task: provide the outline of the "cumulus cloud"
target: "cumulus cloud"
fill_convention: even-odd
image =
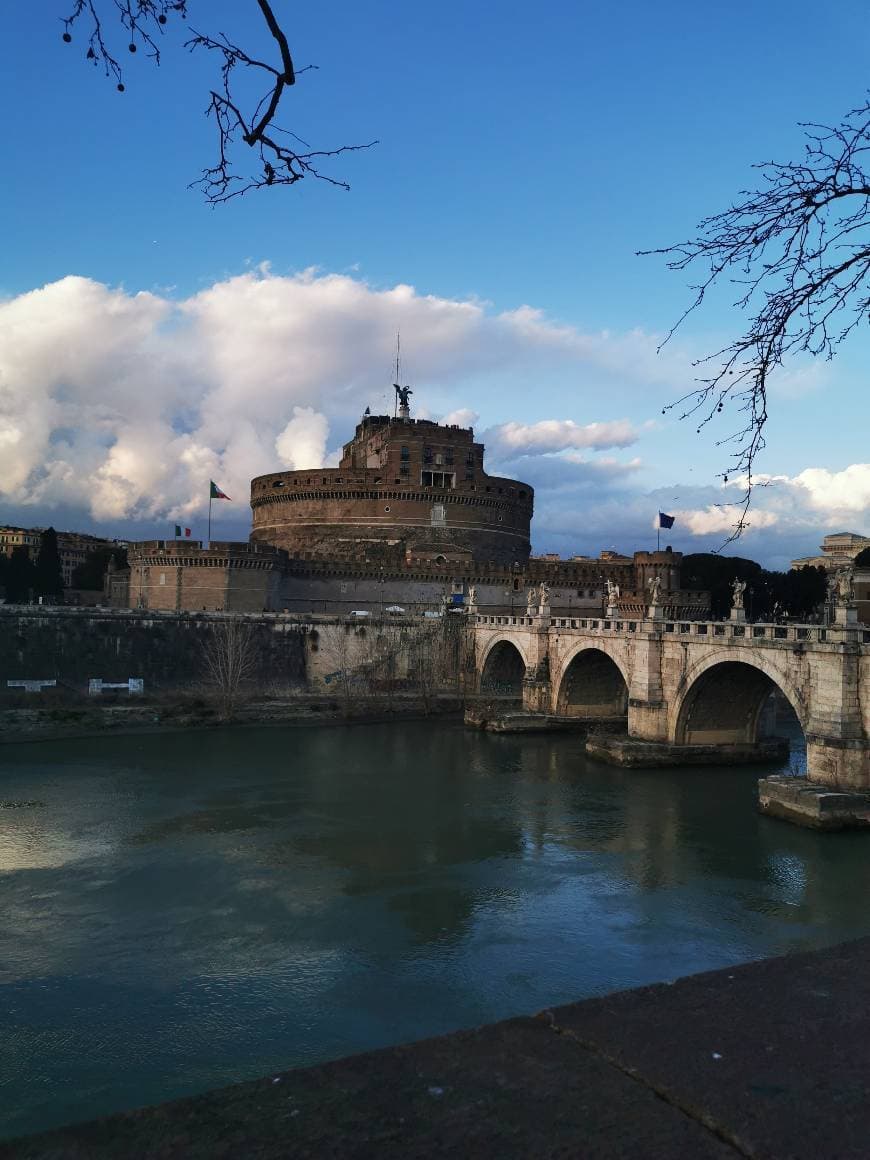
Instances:
[[[326,452],[326,445],[329,429],[329,424],[326,416],[310,407],[293,407],[293,417],[275,440],[275,447],[282,464],[291,469],[302,470],[322,466]]]
[[[467,428],[473,428],[480,418],[479,414],[475,411],[468,408],[459,408],[444,415],[440,422],[446,425],[450,425],[454,424],[460,427]]]
[[[701,510],[679,510],[674,514],[679,521],[681,528],[686,528],[692,535],[701,536],[713,533],[724,533],[729,536],[738,525],[740,510],[729,505],[721,506],[711,505]],[[746,519],[746,528],[757,530],[771,527],[779,522],[779,517],[776,512],[754,509]]]
[[[820,510],[856,513],[865,511],[870,505],[870,463],[851,464],[840,471],[832,472],[823,468],[807,468],[789,482],[806,491],[811,507]]]
[[[571,419],[547,419],[531,424],[523,424],[511,421],[489,428],[485,433],[485,440],[493,454],[533,452],[538,453],[556,452],[570,448],[602,449],[628,446],[637,441],[638,435],[631,423],[626,419],[580,425]]]
[[[205,509],[210,477],[230,493],[239,520],[245,516],[249,478],[282,465],[300,467],[335,462],[336,449],[327,447],[330,431],[342,442],[366,405],[383,412],[392,410],[393,349],[398,328],[411,355],[418,416],[425,406],[464,426],[479,420],[465,403],[471,394],[489,404],[492,420],[504,405],[506,381],[518,388],[549,364],[569,380],[570,394],[585,410],[600,405],[602,376],[612,373],[628,386],[647,383],[654,361],[655,337],[639,333],[585,335],[573,327],[557,325],[529,307],[497,314],[482,303],[419,294],[407,284],[378,290],[356,276],[308,272],[280,277],[263,268],[219,281],[182,301],[154,293],[132,293],[74,275],[0,303],[0,496],[23,522],[28,508],[77,510],[100,522],[191,518]],[[493,429],[502,457],[627,446],[636,436],[627,420],[580,423],[577,418],[536,420],[535,399],[527,400],[528,422]],[[659,382],[666,368],[657,363]]]

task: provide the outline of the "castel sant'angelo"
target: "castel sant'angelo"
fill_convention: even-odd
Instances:
[[[533,488],[516,480],[490,476],[484,471],[484,446],[474,440],[473,430],[410,417],[407,388],[397,388],[397,416],[364,415],[352,440],[345,445],[338,468],[283,472],[258,477],[251,482],[252,541],[284,548],[290,556],[328,560],[355,558],[468,565],[477,560],[507,565],[529,560]]]
[[[529,587],[547,585],[553,613],[594,615],[602,613],[609,582],[623,616],[642,616],[649,581],[659,576],[664,600],[683,618],[706,613],[704,594],[680,591],[679,552],[601,553],[599,557],[532,557],[530,535],[535,492],[527,483],[486,473],[483,448],[471,429],[410,417],[409,388],[396,386],[396,414],[372,415],[366,410],[337,467],[280,471],[256,477],[251,483],[252,528],[248,542],[151,541],[130,545],[128,569],[108,576],[110,602],[117,606],[192,611],[209,610],[341,614],[398,610],[415,613],[463,607],[472,586],[477,606],[488,611],[523,611]]]

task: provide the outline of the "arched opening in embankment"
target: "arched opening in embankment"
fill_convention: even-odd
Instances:
[[[617,664],[605,653],[597,649],[591,648],[580,651],[570,662],[565,671],[560,684],[556,708],[558,714],[564,716],[595,718],[618,718],[627,716],[628,692],[626,682]]]
[[[698,676],[686,692],[678,713],[675,731],[675,743],[690,745],[751,745],[775,737],[785,737],[796,752],[805,748],[804,734],[799,717],[787,695],[774,679],[758,668],[743,662],[727,661],[713,665]]]
[[[507,640],[500,640],[492,647],[486,656],[480,682],[480,693],[489,696],[499,696],[522,699],[522,685],[526,667],[522,655],[516,646]]]

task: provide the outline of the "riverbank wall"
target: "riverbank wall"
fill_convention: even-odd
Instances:
[[[590,1155],[602,1160],[692,1157],[696,1160],[807,1160],[867,1156],[870,1116],[865,1082],[870,1031],[870,938],[823,950],[789,955],[596,998],[476,1029],[269,1076],[202,1095],[0,1144],[0,1160],[114,1160],[119,1156],[221,1160],[236,1156],[320,1158],[498,1157],[502,1160]]]
[[[232,721],[244,724],[303,723],[333,719],[389,719],[398,713],[413,716],[457,710],[465,640],[463,618],[359,618],[267,614],[185,613],[100,609],[0,606],[0,740],[72,736],[108,730],[200,726]]]
[[[28,706],[39,694],[17,692],[8,687],[8,681],[53,681],[65,691],[87,693],[90,680],[99,679],[110,684],[141,678],[146,692],[199,688],[209,680],[204,653],[223,648],[227,625],[244,625],[248,689],[260,693],[276,688],[340,690],[356,699],[370,692],[386,692],[399,682],[421,685],[429,692],[456,690],[460,670],[464,629],[461,617],[426,620],[417,617],[369,618],[279,614],[186,613],[87,608],[0,606],[0,700],[27,698]]]

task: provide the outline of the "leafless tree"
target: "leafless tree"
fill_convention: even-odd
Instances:
[[[791,162],[766,161],[754,167],[760,176],[756,189],[742,191],[732,207],[700,222],[695,237],[679,244],[640,253],[665,255],[670,270],[702,270],[701,280],[692,286],[696,297],[666,337],[666,343],[686,317],[702,305],[713,284],[724,281],[740,287],[735,304],[746,316],[745,330],[733,342],[696,363],[702,370],[694,388],[670,407],[682,408],[681,418],[698,415],[699,430],[731,403],[742,416],[737,430],[719,442],[733,447],[730,465],[720,474],[725,482],[734,477],[745,483],[732,541],[744,530],[754,484],[756,459],[765,446],[764,430],[768,415],[768,387],[771,374],[789,357],[802,353],[831,360],[838,346],[870,312],[870,172],[870,102],[863,103],[835,126],[803,124],[806,140],[803,160]]]
[[[226,720],[232,719],[245,685],[255,674],[257,666],[257,654],[255,634],[251,624],[237,617],[209,624],[207,637],[203,645],[203,669],[207,681],[215,690],[220,703],[221,715]]]
[[[209,204],[219,204],[258,188],[295,184],[307,175],[347,190],[348,182],[330,176],[319,168],[325,159],[368,148],[376,142],[316,150],[291,131],[278,125],[276,119],[287,92],[300,75],[319,66],[295,67],[286,32],[275,15],[271,0],[236,0],[261,19],[273,44],[273,60],[253,55],[220,32],[212,34],[195,29],[187,20],[196,6],[208,15],[208,0],[64,0],[68,15],[62,17],[64,41],[71,44],[78,33],[87,45],[86,58],[115,80],[118,92],[125,92],[125,74],[111,34],[120,28],[126,38],[127,53],[136,54],[140,48],[159,66],[161,40],[173,23],[181,27],[188,51],[204,50],[218,55],[220,84],[211,89],[206,113],[215,123],[218,140],[217,158],[191,186],[200,188]],[[245,103],[238,94],[237,76],[241,70],[263,82],[259,96]],[[240,145],[247,146],[256,160],[244,176],[234,172],[234,159],[238,159]]]

